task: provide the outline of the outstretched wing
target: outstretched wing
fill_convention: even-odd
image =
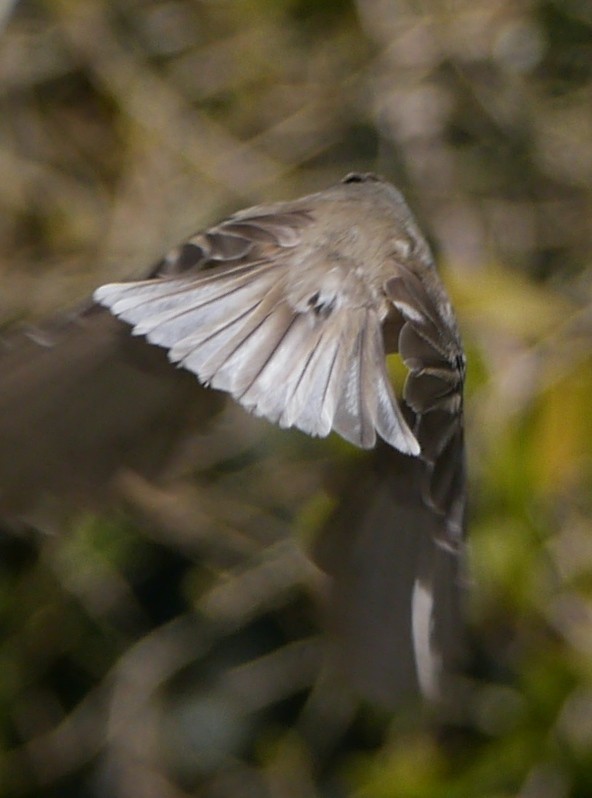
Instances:
[[[465,371],[465,359],[452,310],[442,287],[434,284],[429,291],[416,274],[402,267],[398,276],[388,281],[385,291],[405,321],[399,335],[398,350],[409,371],[403,397],[415,416],[414,432],[421,447],[421,456],[424,463],[424,501],[444,519],[440,541],[454,550],[459,546],[463,535],[466,498],[463,405],[463,391]]]
[[[311,435],[326,436],[332,429],[360,447],[372,448],[378,435],[404,453],[417,455],[420,448],[397,403],[386,370],[381,320],[378,309],[365,297],[348,290],[347,282],[323,283],[324,275],[331,273],[332,263],[320,263],[319,279],[300,286],[299,275],[310,273],[310,263],[323,257],[302,233],[314,222],[311,211],[283,209],[266,212],[259,208],[236,216],[195,237],[165,259],[155,280],[105,285],[95,292],[95,299],[133,327],[134,334],[146,336],[149,341],[166,348],[170,360],[195,373],[201,382],[229,393],[247,409],[284,427],[296,427]]]

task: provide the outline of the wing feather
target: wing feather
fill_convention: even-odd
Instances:
[[[336,415],[335,429],[344,437],[351,442],[363,448],[372,448],[375,443],[376,399],[373,375],[368,377],[367,370],[370,365],[365,362],[366,348],[366,324],[368,323],[367,312],[359,312],[352,321],[350,334],[353,338],[345,379],[345,384]]]
[[[317,422],[310,424],[301,407],[288,419],[282,420],[288,398],[295,390],[311,359],[320,334],[319,329],[311,329],[309,321],[304,315],[296,315],[288,308],[292,321],[286,335],[275,350],[268,358],[240,398],[241,402],[258,414],[266,417],[283,426],[295,426],[312,435],[327,435],[331,428],[326,429]]]
[[[348,351],[348,343],[345,335],[343,314],[338,314],[323,326],[322,333],[306,360],[301,373],[289,388],[289,392],[286,396],[286,404],[280,419],[281,426],[291,426],[297,418],[302,429],[316,427],[321,435],[327,435],[331,430],[342,387],[342,383]]]
[[[371,310],[363,309],[355,320],[349,319],[350,335],[355,336],[350,353],[344,389],[336,416],[335,429],[344,437],[362,448],[371,448],[376,443],[376,432],[386,441],[404,453],[415,455],[419,454],[419,447],[404,418],[395,396],[387,373],[381,328],[377,315]]]
[[[134,326],[134,333],[168,349],[170,360],[195,373],[202,382],[229,393],[251,412],[287,427],[294,426],[312,435],[325,436],[333,429],[357,445],[370,449],[375,443],[376,432],[405,453],[418,454],[419,446],[406,424],[389,383],[379,320],[373,310],[343,308],[325,315],[296,311],[286,299],[285,270],[245,265],[242,269],[236,265],[221,277],[208,272],[139,283],[134,291],[134,284],[117,284],[101,288],[95,296],[121,318]]]
[[[414,430],[422,449],[424,493],[425,503],[444,517],[442,544],[455,549],[463,535],[465,504],[465,468],[463,420],[463,391],[465,360],[456,325],[448,300],[442,287],[433,288],[431,294],[416,275],[403,268],[398,276],[388,281],[385,290],[405,321],[399,333],[399,352],[409,371],[404,389],[404,398],[416,417]]]
[[[250,318],[229,344],[228,351],[220,351],[216,360],[210,360],[206,368],[213,373],[210,380],[213,387],[228,391],[247,408],[259,415],[268,415],[263,411],[264,392],[253,387],[263,374],[276,359],[280,360],[293,341],[295,332],[295,319],[286,306],[278,306],[273,302],[265,302],[253,311]],[[184,364],[194,370],[199,356],[197,351]],[[274,390],[271,383],[268,390]]]
[[[154,318],[162,314],[179,312],[186,308],[191,308],[228,294],[231,290],[240,288],[252,282],[261,273],[270,273],[269,264],[258,263],[256,269],[252,266],[239,268],[235,266],[229,269],[221,269],[219,273],[203,273],[198,276],[171,277],[128,283],[116,283],[103,286],[96,290],[94,297],[96,301],[109,307],[114,314],[121,316],[125,315],[129,323],[137,325],[149,318]]]
[[[319,257],[314,248],[299,249],[304,229],[314,218],[306,210],[286,211],[279,208],[275,213],[263,208],[239,214],[192,239],[169,255],[148,281],[105,285],[95,292],[95,299],[152,343],[168,348],[169,359],[196,374],[201,382],[229,393],[247,409],[284,427],[296,427],[311,435],[326,436],[333,429],[355,444],[367,448],[374,446],[377,434],[404,453],[418,455],[419,446],[398,405],[387,375],[381,321],[376,310],[354,287],[355,275],[347,285],[335,281],[333,265],[320,263],[316,278],[312,280],[309,259]]]
[[[222,323],[242,315],[245,310],[260,302],[266,291],[271,290],[274,282],[268,278],[261,285],[250,282],[237,283],[234,281],[228,285],[226,291],[218,291],[213,295],[209,291],[203,299],[199,291],[189,290],[190,297],[180,297],[177,308],[171,307],[166,311],[158,313],[153,316],[150,312],[150,307],[139,309],[136,315],[138,319],[134,331],[135,335],[146,335],[151,342],[162,346],[173,347],[180,345],[197,330],[213,328]],[[130,314],[126,318],[132,319]]]

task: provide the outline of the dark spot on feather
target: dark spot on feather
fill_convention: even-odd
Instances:
[[[204,256],[203,250],[200,246],[190,243],[185,243],[181,248],[176,261],[176,267],[179,272],[183,272],[198,265]]]
[[[308,304],[316,315],[326,318],[331,314],[335,306],[335,297],[331,297],[329,300],[321,299],[320,292],[317,291],[309,297]]]
[[[377,182],[383,182],[383,180],[380,176],[370,172],[364,173],[351,172],[344,177],[341,182],[346,184],[349,183]]]
[[[204,258],[204,253],[203,248],[198,245],[190,243],[186,243],[172,250],[162,259],[156,264],[149,275],[151,277],[159,277],[174,276],[196,267],[202,263]]]

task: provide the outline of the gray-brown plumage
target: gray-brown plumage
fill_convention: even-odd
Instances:
[[[220,393],[202,388],[203,384],[227,393],[247,409],[283,427],[296,427],[311,435],[325,436],[333,430],[359,447],[372,448],[381,440],[371,466],[356,476],[317,551],[318,561],[333,578],[331,620],[352,680],[365,695],[391,704],[409,689],[437,693],[442,672],[458,649],[458,553],[464,527],[465,479],[462,404],[464,357],[452,308],[434,267],[432,256],[400,193],[387,182],[371,174],[352,174],[331,189],[293,201],[255,207],[239,212],[172,251],[145,280],[103,286],[94,293],[96,302],[64,323],[7,338],[0,356],[0,450],[14,453],[0,465],[0,509],[19,505],[42,492],[74,487],[92,491],[109,482],[121,464],[146,472],[158,468],[196,407],[202,423],[215,412]],[[385,364],[386,352],[398,352],[409,371],[401,404],[394,395]]]
[[[419,690],[435,698],[462,651],[460,548],[463,534],[465,503],[463,408],[464,356],[452,308],[435,269],[431,254],[401,195],[392,185],[373,175],[351,175],[332,189],[294,201],[249,209],[236,214],[172,252],[162,265],[173,272],[156,280],[103,286],[94,297],[131,325],[135,334],[166,348],[170,360],[195,373],[203,383],[228,392],[247,409],[285,427],[295,426],[312,435],[326,436],[332,429],[359,447],[373,448],[378,436],[391,446],[380,445],[371,463],[363,462],[342,494],[336,513],[320,538],[316,559],[332,578],[328,616],[338,644],[338,660],[362,694],[390,706]],[[385,351],[398,351],[409,371],[400,409],[386,372]]]
[[[461,536],[464,507],[464,474],[462,432],[462,400],[464,357],[452,308],[434,266],[431,254],[400,193],[392,185],[374,175],[351,174],[334,188],[293,201],[243,210],[171,252],[159,267],[157,279],[107,285],[95,291],[95,299],[132,326],[134,334],[167,349],[169,360],[196,374],[202,383],[227,392],[250,411],[284,427],[294,426],[312,435],[326,436],[332,429],[359,447],[372,448],[378,435],[402,453],[422,458],[425,500],[445,521],[440,541],[454,548]],[[411,426],[399,406],[387,374],[385,358],[385,330],[390,350],[399,352],[409,371],[403,397],[411,413]]]

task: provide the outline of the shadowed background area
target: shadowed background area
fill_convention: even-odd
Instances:
[[[173,449],[149,399],[147,371],[109,373],[108,351],[101,369],[73,381],[72,405],[86,413],[89,452],[109,434],[128,455],[113,485],[118,502],[62,505],[51,494],[21,520],[28,493],[22,471],[55,487],[78,470],[81,492],[88,473],[76,463],[55,463],[51,442],[75,433],[63,420],[45,419],[0,454],[8,521],[1,537],[0,778],[5,796],[236,796],[491,797],[564,798],[592,793],[592,465],[591,461],[592,11],[579,1],[425,0],[421,3],[380,0],[112,0],[22,0],[0,7],[0,317],[3,327],[4,396],[18,368],[9,355],[19,327],[78,307],[99,283],[141,275],[181,239],[245,205],[294,197],[325,188],[352,170],[381,172],[401,188],[431,243],[456,308],[468,356],[467,417],[470,482],[471,669],[458,704],[435,718],[404,705],[394,717],[355,698],[345,678],[365,652],[354,652],[340,681],[323,660],[322,598],[329,586],[307,551],[348,587],[354,540],[371,523],[387,546],[398,496],[413,488],[388,478],[397,465],[378,452],[357,452],[336,437],[314,441],[295,431],[282,431],[216,401],[185,378],[169,383],[162,353],[150,350],[148,371],[164,369],[159,390],[186,413],[207,419]],[[100,425],[95,387],[116,381],[128,389],[116,396],[104,389],[100,406],[133,414],[137,430],[149,429],[158,456],[138,473],[148,454]],[[348,593],[333,623],[346,630],[388,624],[394,604],[377,617],[351,616]],[[362,567],[376,573],[377,593],[390,577],[370,553]],[[50,392],[41,368],[30,395]],[[73,347],[66,361],[85,363],[85,349]],[[110,473],[111,463],[98,455],[91,468]]]

